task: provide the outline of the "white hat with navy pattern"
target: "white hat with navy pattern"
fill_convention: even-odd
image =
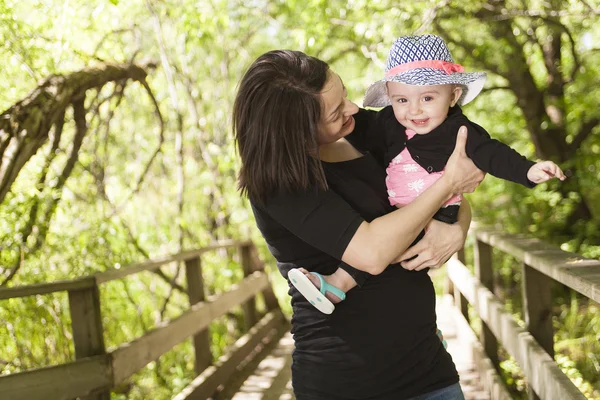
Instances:
[[[483,72],[465,73],[461,65],[455,64],[452,56],[444,40],[438,36],[429,34],[417,36],[404,36],[395,40],[390,50],[386,65],[384,79],[376,82],[367,89],[363,103],[364,106],[375,107],[383,107],[391,104],[387,95],[386,82],[398,82],[410,85],[430,85],[457,84],[462,86],[463,92],[458,102],[459,105],[464,105],[471,101],[482,91],[487,75]]]

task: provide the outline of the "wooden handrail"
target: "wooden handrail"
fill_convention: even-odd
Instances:
[[[47,399],[48,393],[56,393],[51,399],[70,398],[86,395],[98,389],[114,387],[151,362],[157,359],[164,353],[194,334],[205,329],[214,319],[223,315],[233,308],[243,304],[252,296],[269,286],[269,282],[265,273],[256,271],[231,290],[213,297],[210,301],[197,303],[181,316],[151,331],[129,343],[124,344],[108,354],[86,358],[71,363],[8,375],[0,377],[0,393],[11,399]],[[70,377],[78,377],[79,381],[75,385]],[[67,391],[66,385],[70,386]]]
[[[448,263],[449,288],[453,288],[456,304],[465,315],[467,309],[463,303],[465,299],[472,305],[482,321],[481,340],[487,357],[491,360],[495,368],[499,370],[497,339],[519,364],[529,385],[529,398],[549,400],[582,400],[586,398],[560,369],[554,361],[551,288],[554,281],[570,287],[592,300],[600,301],[600,261],[585,258],[579,255],[563,251],[538,239],[478,227],[472,233],[476,239],[474,247],[474,263],[475,277],[464,265],[464,256],[461,261],[454,257]],[[520,327],[511,315],[504,311],[503,303],[493,295],[492,248],[503,251],[521,262],[524,312],[527,329]]]
[[[119,384],[149,363],[157,359],[163,354],[187,338],[204,329],[215,319],[223,315],[234,307],[241,304],[268,286],[269,282],[264,272],[257,272],[247,278],[231,290],[215,297],[213,301],[198,303],[193,306],[184,314],[164,325],[156,328],[137,339],[120,347],[111,353],[113,358],[113,365],[114,385]]]
[[[190,250],[156,259],[130,265],[78,278],[47,283],[12,287],[8,288],[0,288],[0,300],[47,294],[78,289],[83,289],[92,287],[92,286],[123,278],[130,275],[146,271],[154,271],[166,264],[177,261],[184,261],[196,258],[206,252],[223,248],[244,247],[252,244],[252,241],[223,241],[223,242],[212,244],[198,249]]]
[[[251,325],[245,327],[252,333],[251,340],[238,351],[233,359],[245,358],[253,344],[270,339],[265,336],[274,337],[271,329],[283,327],[286,322],[276,301],[268,278],[251,241],[229,241],[126,267],[121,269],[72,280],[0,290],[0,299],[5,299],[68,291],[76,358],[75,362],[8,375],[0,376],[0,393],[10,399],[44,400],[48,398],[59,399],[71,399],[77,397],[88,400],[109,400],[111,389],[189,337],[193,337],[196,358],[196,372],[201,375],[213,363],[208,329],[211,322],[236,307],[243,306],[246,316],[251,318]],[[144,335],[107,353],[104,345],[99,290],[99,284],[140,272],[153,270],[172,261],[185,261],[190,309],[178,317],[148,332]],[[229,291],[205,299],[200,256],[207,251],[233,247],[238,248],[245,278]],[[213,371],[219,379],[211,378],[211,382],[223,383],[234,362],[229,361]],[[255,296],[260,293],[264,296],[268,318],[260,320],[255,308]],[[211,385],[201,384],[204,389]]]
[[[103,355],[79,360],[61,365],[37,369],[9,375],[0,376],[0,392],[3,399],[20,400],[41,400],[45,399],[62,400],[72,399],[89,393],[94,390],[105,388],[109,388],[112,383],[110,361],[107,356]]]
[[[600,303],[600,261],[583,257],[579,255],[563,251],[538,239],[520,235],[515,235],[482,228],[478,228],[475,232],[477,240],[503,251],[553,279],[575,290],[593,300]]]
[[[225,248],[234,248],[247,246],[253,243],[250,241],[225,241],[213,244],[194,250],[184,251],[180,253],[149,261],[131,265],[119,269],[115,269],[95,274],[95,276],[99,284],[123,278],[130,275],[146,271],[154,271],[166,264],[177,261],[185,261],[196,258],[209,251]]]
[[[527,380],[533,388],[543,399],[568,400],[585,400],[586,398],[564,374],[553,360],[535,340],[529,332],[519,326],[510,313],[504,311],[504,304],[500,301],[472,275],[466,267],[456,259],[451,259],[448,263],[448,270],[449,276],[460,291],[474,307],[476,312],[487,325],[495,336],[503,345],[510,355],[513,356],[525,374]]]
[[[72,290],[85,289],[93,287],[96,283],[95,278],[91,276],[69,280],[58,281],[49,283],[38,284],[19,286],[7,288],[0,288],[0,300],[3,300],[17,298],[54,293]]]

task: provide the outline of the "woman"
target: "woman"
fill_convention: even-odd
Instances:
[[[461,134],[443,177],[408,206],[397,210],[389,205],[385,188],[383,158],[384,143],[378,127],[377,113],[361,110],[346,98],[347,93],[340,78],[322,61],[296,51],[271,51],[259,57],[242,78],[234,105],[233,126],[242,163],[239,179],[241,191],[249,197],[258,225],[284,277],[291,268],[301,267],[323,274],[331,274],[341,261],[360,286],[352,290],[331,316],[319,312],[294,289],[290,288],[293,310],[292,327],[296,348],[293,355],[292,382],[297,400],[374,399],[391,400],[415,398],[462,399],[455,366],[436,335],[435,314],[435,296],[432,283],[424,268],[438,266],[463,244],[470,217],[468,206],[461,210],[458,224],[452,226],[430,221],[439,207],[454,194],[473,191],[484,176],[464,154],[465,132]],[[408,249],[427,226],[428,232],[420,242]],[[411,257],[417,257],[400,265],[396,263]]]

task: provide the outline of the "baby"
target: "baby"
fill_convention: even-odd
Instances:
[[[484,72],[465,73],[463,67],[455,63],[443,39],[434,35],[400,37],[393,44],[388,56],[385,77],[368,88],[363,102],[366,107],[385,107],[380,112],[386,143],[384,161],[387,166],[386,183],[390,204],[399,207],[407,205],[442,176],[445,165],[455,146],[457,132],[461,126],[466,126],[468,130],[466,153],[480,169],[497,177],[531,187],[555,177],[565,180],[564,172],[552,161],[532,162],[505,144],[494,139],[480,126],[470,121],[464,116],[460,107],[474,99],[482,90],[486,77]],[[337,287],[352,288],[357,284],[348,273],[340,268],[333,274],[326,276],[298,269],[291,270],[288,275],[293,285],[319,310],[328,314],[334,311],[334,304],[345,299],[345,293]],[[449,224],[456,223],[461,200],[461,196],[453,196],[433,217]]]

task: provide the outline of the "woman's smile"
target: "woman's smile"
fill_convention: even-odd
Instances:
[[[344,130],[344,131],[350,127],[353,129],[354,120],[353,116],[350,116],[346,122],[342,125],[342,130]]]

